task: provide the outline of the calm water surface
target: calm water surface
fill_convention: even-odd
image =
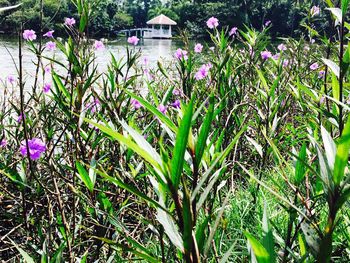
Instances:
[[[174,51],[182,44],[174,40],[146,39],[139,42],[141,43],[135,48],[141,48],[142,54],[143,57],[147,57],[151,66],[156,64],[158,60],[168,61],[172,58]],[[16,68],[12,58],[18,63],[18,48],[16,39],[12,39],[0,38],[0,77],[3,81],[8,75],[12,75],[16,76]],[[117,41],[109,42],[106,46],[105,50],[96,52],[98,67],[98,71],[102,72],[106,70],[111,57],[110,53],[113,53],[116,58],[120,58],[126,55],[126,50],[127,44],[125,39],[118,39]],[[23,51],[23,65],[26,82],[26,89],[29,89],[29,86],[35,75],[35,66],[33,60],[35,63],[36,58],[25,45]],[[45,52],[45,56],[51,57],[54,56],[59,60],[63,62],[65,61],[63,55],[59,50],[54,52]],[[44,65],[50,63],[44,60]]]

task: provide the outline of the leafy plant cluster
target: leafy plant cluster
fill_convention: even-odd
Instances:
[[[77,24],[66,25],[67,40],[53,39],[62,56],[46,55],[43,40],[32,41],[33,32],[27,30],[25,44],[19,37],[18,79],[7,78],[4,82],[0,116],[0,259],[33,262],[207,262],[345,262],[349,260],[349,179],[350,121],[348,113],[350,49],[348,42],[346,15],[348,10],[348,0],[342,0],[340,7],[327,0],[330,23],[335,26],[327,37],[317,32],[315,16],[308,16],[303,23],[309,35],[296,39],[282,39],[278,47],[272,46],[268,24],[260,31],[248,27],[235,32],[225,28],[218,30],[214,16],[208,20],[210,45],[195,49],[187,36],[183,34],[183,48],[177,51],[172,61],[149,65],[137,45],[127,49],[127,57],[118,57],[112,53],[107,72],[99,72],[94,47],[88,39],[89,23],[95,15],[90,1],[73,0],[79,19]],[[30,91],[23,71],[21,48],[28,48],[37,55],[37,73]],[[45,82],[52,83],[50,91],[40,91]]]

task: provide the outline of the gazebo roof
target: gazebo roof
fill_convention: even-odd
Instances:
[[[149,25],[177,25],[177,23],[171,19],[166,16],[162,14],[146,22]]]

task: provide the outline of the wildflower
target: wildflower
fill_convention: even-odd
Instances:
[[[271,20],[267,20],[264,25],[267,27],[271,24]]]
[[[47,42],[45,46],[46,48],[47,49],[51,51],[52,51],[56,50],[56,43],[52,41],[48,41],[50,42]]]
[[[71,26],[75,25],[76,22],[74,18],[66,18],[64,24],[65,25],[69,27],[73,27]]]
[[[178,49],[177,49],[174,55],[177,59],[182,59],[187,60],[188,58],[187,54],[188,52],[180,48]]]
[[[197,43],[194,48],[195,53],[201,53],[203,48],[203,45],[199,43]]]
[[[322,96],[320,99],[320,104],[323,104],[325,101],[325,96]]]
[[[144,57],[143,58],[142,63],[146,66],[147,66],[149,62],[149,58],[146,56]]]
[[[310,68],[311,70],[315,70],[319,67],[317,62],[316,62],[312,64],[311,63]]]
[[[45,83],[43,87],[43,91],[44,93],[48,93],[49,92],[51,88],[51,84],[49,83]]]
[[[22,118],[26,118],[26,115],[21,113],[17,118],[17,122],[19,123],[24,119]]]
[[[310,42],[312,44],[316,43],[315,42],[315,39],[311,39]]]
[[[53,36],[54,30],[51,30],[49,31],[42,36],[49,38],[53,38]]]
[[[180,90],[178,89],[174,89],[172,93],[174,93],[172,94],[176,96],[180,95]]]
[[[180,109],[180,100],[176,100],[170,105],[176,109]]]
[[[276,54],[271,57],[275,60],[278,60],[280,56],[280,54],[276,53],[278,54]]]
[[[44,68],[45,73],[50,74],[51,72],[51,67],[49,65]]]
[[[219,22],[217,18],[213,17],[212,17],[208,19],[206,23],[208,27],[208,28],[212,29],[217,27],[219,24]]]
[[[310,10],[311,17],[313,17],[320,14],[320,10],[319,6],[313,6]]]
[[[158,107],[158,109],[162,114],[166,114],[167,110],[167,107],[162,104],[161,103]]]
[[[132,36],[133,37],[129,37],[127,40],[128,43],[133,45],[136,46],[138,44],[139,40],[140,39],[136,37],[138,36]]]
[[[277,48],[278,48],[278,50],[282,51],[286,51],[287,49],[287,47],[282,43],[280,44],[279,44]]]
[[[209,71],[209,69],[213,66],[210,63],[209,64],[205,64],[200,67],[200,68],[196,73],[194,77],[197,80],[201,80],[203,79],[208,75]]]
[[[44,142],[38,138],[34,138],[29,140],[28,139],[28,144],[30,159],[35,160],[39,159],[42,153],[46,151],[46,146]],[[25,141],[22,141],[21,144],[20,149],[20,153],[24,156],[28,155],[27,154],[27,146]]]
[[[270,51],[262,51],[261,54],[262,59],[265,60],[266,60],[272,57],[272,55]]]
[[[324,70],[320,70],[318,76],[318,78],[323,78],[325,74],[325,71]]]
[[[94,44],[94,46],[95,50],[100,51],[105,49],[105,47],[102,41],[98,41],[96,40]]]
[[[2,139],[0,142],[0,147],[5,148],[7,145],[7,140],[6,139]]]
[[[34,30],[24,30],[23,34],[23,38],[28,41],[32,41],[36,39],[37,38],[36,34]]]
[[[132,99],[131,101],[131,105],[135,108],[133,109],[138,109],[142,107],[141,103],[137,100],[136,99]]]
[[[212,51],[216,50],[215,49],[215,47],[210,47],[209,49]]]
[[[9,75],[7,76],[7,80],[12,86],[14,84],[16,80],[14,76],[13,75]]]
[[[231,28],[231,30],[229,32],[229,36],[235,36],[237,33],[238,28],[236,27],[235,27]]]
[[[282,65],[283,67],[287,67],[289,64],[289,60],[285,59],[284,61],[283,59],[283,64]]]

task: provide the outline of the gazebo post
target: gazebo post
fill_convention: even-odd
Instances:
[[[170,25],[169,24],[169,29],[168,34],[170,38],[172,34],[171,28],[172,30],[172,26]]]

